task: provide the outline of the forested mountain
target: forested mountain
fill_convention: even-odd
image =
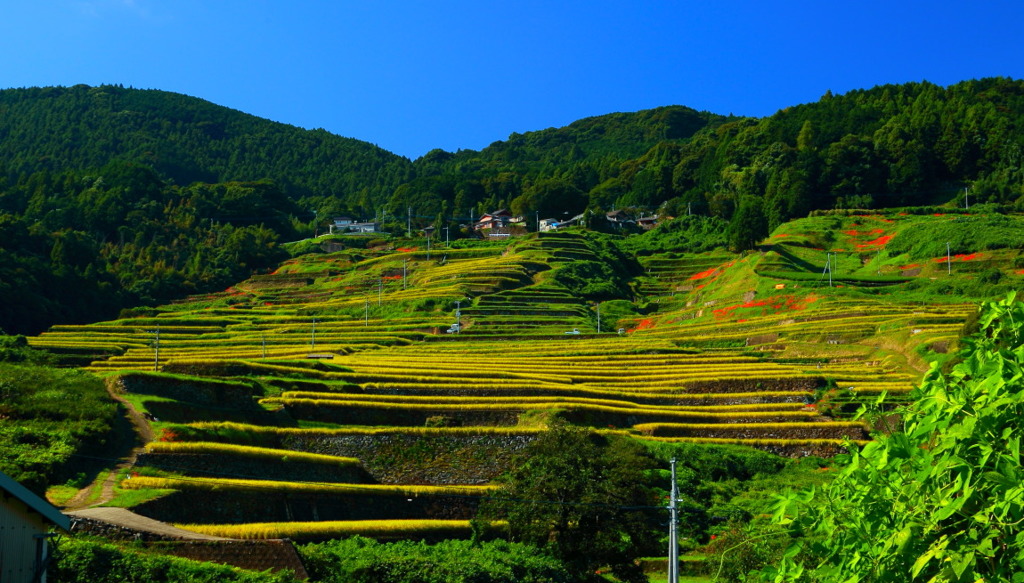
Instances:
[[[477,152],[447,153],[436,151],[416,162],[420,179],[395,191],[394,199],[452,201],[454,209],[511,205],[515,211],[553,214],[561,210],[604,209],[627,207],[663,208],[669,214],[690,210],[730,219],[744,204],[763,214],[770,227],[814,209],[895,206],[949,201],[968,188],[970,202],[1016,203],[1024,193],[1024,82],[993,77],[965,82],[946,88],[925,82],[883,86],[836,95],[827,92],[818,102],[791,107],[765,118],[724,118],[681,108],[663,108],[626,116],[619,114],[584,120],[561,129],[517,135]],[[588,141],[602,132],[610,141]]]
[[[0,169],[12,182],[43,170],[52,172],[101,168],[114,159],[145,164],[179,185],[202,182],[274,180],[294,197],[313,195],[334,195],[356,200],[360,197],[376,198],[411,178],[411,162],[365,142],[335,135],[321,129],[309,130],[266,120],[193,97],[163,91],[129,89],[109,85],[96,87],[73,86],[0,90]]]
[[[280,256],[277,242],[306,235],[334,213],[402,222],[411,211],[417,226],[456,227],[470,218],[503,206],[528,216],[556,217],[628,207],[674,215],[689,211],[730,221],[742,235],[730,239],[734,246],[750,247],[772,227],[814,209],[893,206],[928,203],[998,203],[1024,209],[1024,82],[1003,78],[966,81],[946,88],[925,82],[883,86],[822,97],[818,102],[794,106],[762,119],[727,117],[677,106],[587,118],[561,128],[516,134],[479,151],[433,151],[413,162],[357,140],[272,122],[180,94],[112,86],[0,90],[0,327],[10,332],[37,331],[51,323],[105,317],[120,308],[225,286],[254,269],[270,267]]]
[[[495,142],[481,151],[463,150],[456,153],[435,150],[416,161],[417,179],[395,191],[389,203],[392,208],[401,209],[410,204],[431,216],[438,212],[464,217],[469,213],[477,215],[508,205],[518,214],[536,211],[546,215],[576,214],[589,206],[607,206],[610,201],[600,199],[600,185],[623,174],[632,175],[636,171],[630,167],[649,150],[663,143],[683,143],[699,131],[719,126],[730,118],[679,106],[669,106],[631,113],[616,113],[579,120],[565,127],[511,135],[508,140]]]

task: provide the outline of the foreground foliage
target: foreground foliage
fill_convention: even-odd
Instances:
[[[475,583],[566,583],[575,580],[558,561],[525,545],[500,541],[479,543],[453,540],[434,545],[417,542],[379,543],[362,536],[299,547],[311,579],[325,583],[443,583],[451,581],[471,581]]]
[[[117,409],[116,404],[108,397],[101,380],[88,373],[28,365],[0,363],[0,470],[37,493],[42,493],[47,485],[67,479],[74,461],[74,455],[105,444],[110,437]]]
[[[158,581],[168,583],[288,583],[295,581],[290,571],[285,571],[274,574],[245,571],[227,566],[130,549],[80,538],[66,538],[60,540],[54,563],[48,572],[48,580],[55,583],[149,583]]]
[[[644,580],[633,561],[651,548],[656,537],[649,528],[648,519],[654,501],[652,491],[645,487],[645,470],[652,466],[652,461],[637,443],[622,439],[607,440],[584,428],[556,424],[530,445],[522,463],[510,471],[500,492],[491,503],[489,511],[507,518],[512,539],[537,546],[564,562],[577,576],[592,572],[604,565],[610,565],[619,578],[625,580]]]
[[[764,570],[767,581],[859,581],[892,582],[913,581],[955,582],[1024,580],[1024,538],[1019,527],[1024,518],[1024,490],[1020,453],[1024,424],[1024,308],[1011,293],[1005,300],[985,303],[979,323],[981,331],[963,340],[963,360],[947,374],[934,365],[917,392],[917,401],[904,412],[900,429],[852,453],[849,465],[828,488],[789,495],[780,501],[776,516],[781,522],[809,536],[804,545],[805,561],[796,560],[800,547],[792,547],[780,565]]]

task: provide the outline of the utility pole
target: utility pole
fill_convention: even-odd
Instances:
[[[965,195],[965,209],[969,209],[968,196],[968,187],[964,187]]]
[[[446,248],[450,247],[450,240],[449,227],[444,227],[444,228],[446,235]]]
[[[364,327],[368,327],[368,298],[364,297]]]
[[[832,287],[832,277],[831,256],[831,252],[826,252],[826,261],[823,272],[823,277],[825,272],[828,272],[829,276],[829,286]]]
[[[951,275],[951,259],[950,242],[946,242],[947,248],[947,275]]]
[[[313,318],[312,326],[311,339],[311,350],[315,349],[315,345],[316,323],[316,318]]]
[[[157,372],[159,371],[159,363],[160,333],[160,329],[158,324],[155,331],[155,339],[154,346],[155,350],[154,357],[154,371]]]
[[[539,210],[535,212],[535,219],[537,227],[537,231],[539,234],[540,230],[539,215]]]
[[[262,356],[265,360],[267,356],[266,349],[266,343],[265,334],[261,334],[262,354]]]
[[[668,509],[670,513],[669,527],[668,572],[667,583],[678,583],[678,511],[677,504],[678,494],[676,476],[676,459],[674,458],[670,461],[671,467],[671,491]]]
[[[379,308],[382,304],[382,294],[383,284],[383,280],[382,276],[379,280],[378,285],[378,306]]]
[[[407,238],[411,238],[411,206],[408,206],[407,230]]]
[[[461,300],[456,300],[456,334],[460,334],[461,330]]]

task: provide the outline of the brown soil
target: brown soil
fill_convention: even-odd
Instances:
[[[118,394],[112,384],[108,381],[107,390],[111,397],[122,405],[126,418],[130,422],[136,437],[134,446],[122,456],[117,464],[107,472],[97,477],[95,481],[80,490],[78,494],[64,505],[64,511],[71,511],[94,507],[110,501],[114,496],[114,488],[119,471],[133,466],[139,453],[143,452],[145,444],[151,442],[154,438],[153,432],[148,422],[131,404]],[[92,498],[92,493],[98,480],[103,480],[100,495],[96,498]]]

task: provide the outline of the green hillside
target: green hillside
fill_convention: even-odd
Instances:
[[[869,442],[873,427],[853,416],[860,405],[879,404],[886,410],[906,403],[930,362],[950,362],[982,299],[1019,287],[1024,277],[1020,216],[985,212],[937,213],[908,209],[887,213],[829,212],[783,224],[751,252],[664,250],[662,242],[703,233],[705,219],[685,218],[646,234],[625,237],[578,230],[428,249],[423,241],[330,237],[320,240],[325,251],[295,256],[268,273],[242,280],[223,292],[194,296],[115,320],[55,326],[27,344],[102,378],[110,391],[147,419],[152,438],[130,469],[98,474],[95,484],[114,479],[113,491],[85,488],[75,503],[126,506],[141,514],[218,536],[316,541],[357,534],[384,540],[470,538],[483,501],[501,496],[502,478],[551,427],[584,427],[609,448],[620,442],[638,444],[659,471],[646,474],[644,487],[656,492],[667,490],[665,469],[671,456],[686,460],[691,518],[686,528],[695,545],[768,511],[768,490],[827,479],[816,460]],[[608,265],[609,279],[580,281],[576,265]],[[639,523],[655,542],[665,518],[657,507]],[[646,543],[632,549],[646,554],[664,552]],[[952,236],[968,228],[972,237]],[[624,258],[636,268],[620,269]]]
[[[333,135],[323,130],[307,130],[259,118],[196,98],[164,91],[131,89],[108,85],[94,87],[79,85],[73,86],[0,90],[0,171],[13,183],[41,171],[56,172],[99,169],[115,160],[149,165],[162,176],[180,185],[269,179],[281,184],[294,198],[310,194],[354,197],[364,190],[371,199],[385,195],[410,177],[410,162],[363,141]]]
[[[728,245],[734,250],[748,249],[777,226],[815,210],[894,207],[922,203],[961,207],[991,203],[1004,210],[1020,209],[1024,187],[1018,154],[1023,146],[1024,82],[994,77],[942,87],[923,82],[853,91],[785,109],[764,119],[727,117],[678,106],[586,118],[563,127],[515,134],[480,151],[432,151],[414,163],[357,140],[270,122],[198,99],[162,91],[83,86],[0,90],[0,243],[0,330],[33,334],[54,323],[80,323],[97,314],[110,318],[126,307],[155,304],[192,293],[216,291],[281,259],[279,244],[323,231],[332,216],[377,219],[391,233],[434,226],[456,239],[466,236],[470,218],[504,207],[526,218],[529,230],[542,218],[565,219],[582,213],[591,229],[606,230],[602,215],[611,208],[665,216],[702,215],[728,225]]]

